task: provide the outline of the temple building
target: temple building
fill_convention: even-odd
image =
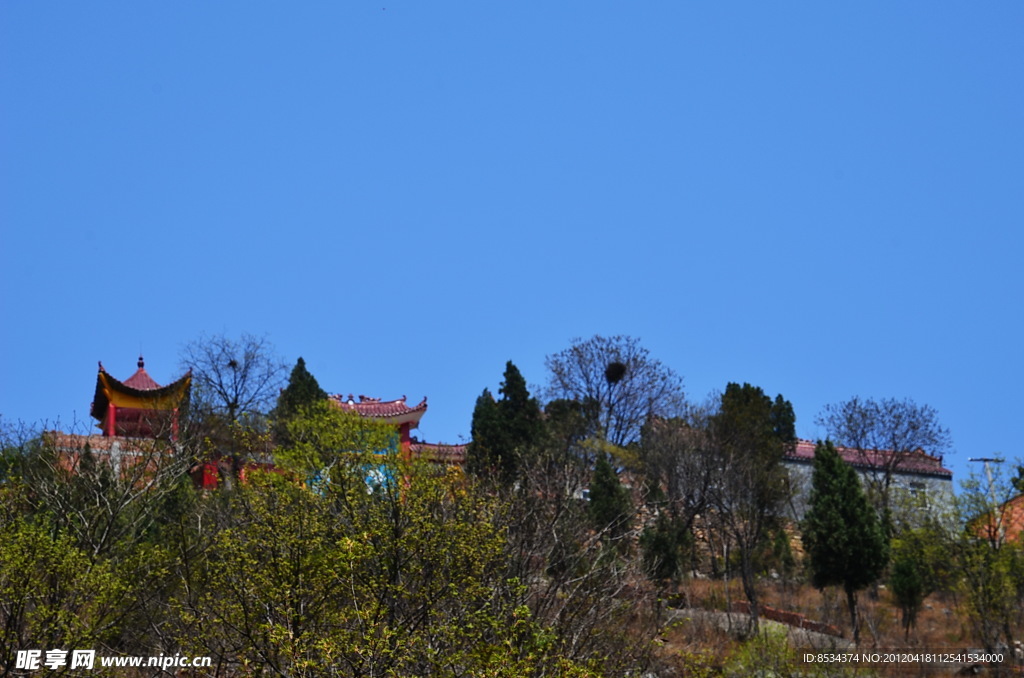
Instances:
[[[109,465],[118,477],[131,478],[133,482],[145,482],[144,478],[165,467],[164,461],[176,454],[180,412],[187,406],[191,384],[191,372],[186,374],[168,386],[160,386],[145,370],[143,357],[139,356],[136,373],[123,382],[113,377],[99,364],[94,398],[89,411],[101,433],[88,435],[51,431],[44,434],[44,439],[58,454],[58,463],[67,471],[77,473],[83,460],[87,455],[95,462]]]
[[[465,462],[466,445],[450,445],[421,442],[410,433],[418,427],[420,420],[427,410],[427,397],[415,406],[409,406],[404,395],[399,399],[387,401],[362,395],[358,395],[358,401],[350,394],[344,397],[340,394],[329,396],[329,401],[344,411],[353,412],[364,418],[395,425],[399,434],[399,450],[405,459],[421,459],[440,464],[461,466]]]
[[[90,412],[105,437],[154,438],[178,438],[179,413],[188,402],[191,383],[191,371],[167,386],[160,386],[145,370],[143,358],[140,354],[137,364],[137,371],[122,383],[108,373],[100,362],[95,392]]]

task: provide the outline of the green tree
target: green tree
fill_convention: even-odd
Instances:
[[[1010,503],[1016,492],[1011,479],[1007,478],[1000,465],[988,470],[984,481],[974,475],[961,483],[961,490],[956,499],[956,509],[960,524],[959,538],[954,542],[957,570],[960,577],[958,592],[963,595],[970,620],[978,639],[988,651],[994,651],[1001,644],[1012,645],[1024,630],[1024,537],[1011,538],[1015,516],[1014,505]]]
[[[646,571],[651,578],[657,580],[677,580],[684,567],[685,554],[692,547],[692,535],[681,521],[667,512],[661,512],[652,526],[648,525],[641,534],[640,541]]]
[[[786,422],[792,411],[788,403],[777,397],[775,403],[761,388],[746,384],[729,383],[722,394],[719,409],[709,420],[710,449],[718,476],[713,483],[708,499],[737,550],[744,593],[750,605],[752,632],[757,630],[759,615],[759,601],[756,578],[758,567],[757,554],[761,551],[770,532],[778,527],[783,507],[789,496],[788,477],[782,464],[791,429]]]
[[[469,447],[467,462],[470,471],[479,476],[492,474],[500,481],[507,484],[517,479],[527,458],[536,453],[546,434],[540,408],[536,400],[530,396],[525,380],[515,365],[508,360],[500,390],[501,398],[495,401],[487,388],[476,401],[471,429],[473,439]]]
[[[620,538],[629,530],[633,515],[632,505],[628,489],[622,485],[606,454],[601,453],[597,458],[589,491],[589,512],[596,528],[605,532],[608,537],[613,539]]]
[[[307,369],[303,358],[299,357],[290,374],[287,386],[281,391],[278,397],[276,406],[272,414],[275,421],[275,436],[280,444],[287,445],[287,422],[298,414],[301,409],[314,405],[327,399],[328,395],[320,386],[316,379]]]
[[[288,444],[275,449],[275,458],[278,464],[307,478],[319,475],[323,480],[335,466],[355,463],[372,463],[361,458],[364,453],[383,453],[395,451],[398,442],[395,428],[387,423],[367,420],[352,412],[343,411],[324,398],[309,405],[300,405],[292,417],[284,423]]]
[[[804,548],[810,560],[813,585],[818,588],[835,585],[842,586],[846,595],[854,636],[854,642],[859,644],[859,622],[857,602],[857,592],[876,581],[886,566],[889,556],[889,542],[875,509],[867,500],[855,470],[842,460],[830,441],[818,444],[815,450],[814,467],[808,511],[802,526]]]
[[[895,556],[889,579],[890,585],[895,600],[901,611],[905,637],[909,637],[910,630],[916,623],[916,619],[924,600],[927,595],[926,580],[921,566],[914,558],[903,554]]]

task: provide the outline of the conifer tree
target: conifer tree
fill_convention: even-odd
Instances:
[[[280,392],[274,413],[274,417],[277,423],[275,433],[282,444],[288,445],[286,422],[296,416],[302,409],[319,403],[327,399],[328,395],[319,385],[316,379],[307,369],[303,358],[299,357],[291,372],[287,386]]]
[[[614,538],[623,535],[628,529],[633,512],[628,490],[621,483],[606,454],[600,453],[597,459],[589,493],[589,512],[596,528],[600,530],[608,529],[608,535]]]
[[[810,559],[813,585],[819,589],[831,585],[842,586],[846,594],[855,643],[859,643],[859,624],[857,604],[857,591],[877,581],[888,561],[889,543],[876,511],[868,501],[855,470],[841,458],[830,441],[816,445],[813,478],[808,511],[803,524],[803,545]]]
[[[476,401],[472,417],[471,432],[472,440],[467,451],[467,466],[469,471],[478,476],[486,476],[498,472],[500,450],[503,445],[499,408],[489,389],[485,388]]]
[[[544,436],[544,426],[539,405],[530,395],[524,379],[516,366],[508,360],[500,389],[501,399],[496,402],[486,388],[478,399],[474,411],[472,427],[473,441],[470,446],[467,462],[471,472],[478,474],[495,473],[502,482],[509,483],[514,481],[522,465],[522,460],[534,452]]]

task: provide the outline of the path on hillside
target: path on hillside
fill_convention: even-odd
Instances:
[[[688,621],[694,624],[714,627],[731,634],[741,633],[748,627],[750,618],[748,614],[736,612],[729,612],[691,608],[671,609],[666,614],[666,625]],[[790,646],[796,648],[850,650],[855,647],[851,640],[823,633],[791,626],[778,622],[762,618],[758,621],[762,627],[769,629],[783,629],[786,633]]]

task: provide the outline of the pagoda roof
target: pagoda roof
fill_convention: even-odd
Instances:
[[[90,412],[91,416],[101,421],[106,417],[108,405],[113,402],[115,406],[159,410],[166,410],[178,407],[183,399],[187,397],[191,382],[191,370],[174,382],[166,386],[161,386],[144,370],[144,359],[140,355],[137,372],[123,382],[118,380],[105,371],[103,364],[99,363],[95,393]]]
[[[942,466],[943,461],[941,457],[930,455],[920,449],[902,453],[898,463],[893,464],[893,450],[860,450],[853,448],[835,447],[836,451],[842,459],[855,468],[870,470],[882,470],[889,464],[895,473],[912,473],[952,478],[953,472]],[[785,458],[790,461],[813,462],[816,442],[800,439],[793,448],[788,451]]]
[[[406,402],[406,396],[390,401],[383,401],[378,398],[373,398],[362,395],[358,396],[358,401],[350,394],[346,396],[337,394],[329,396],[329,400],[344,411],[354,412],[363,417],[396,424],[411,423],[413,428],[417,426],[420,419],[427,410],[427,400],[426,396],[418,405],[410,407]]]
[[[124,385],[139,391],[155,390],[162,387],[145,371],[143,358],[140,354],[137,365],[138,369],[133,375],[123,382]]]

